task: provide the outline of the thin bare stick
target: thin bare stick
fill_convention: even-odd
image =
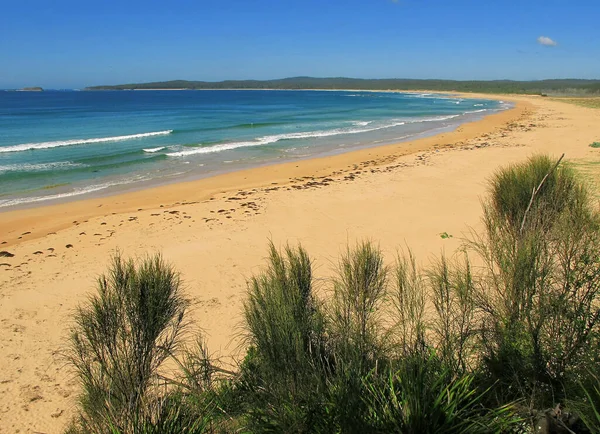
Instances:
[[[557,162],[553,167],[544,177],[536,189],[533,190],[532,195],[527,208],[524,214],[522,222],[520,228],[520,233],[522,233],[524,228],[527,216],[534,201],[535,197],[539,192],[547,179],[557,168],[564,157],[566,155],[563,153]]]

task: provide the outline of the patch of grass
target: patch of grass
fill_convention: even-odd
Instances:
[[[590,108],[600,108],[600,98],[594,97],[587,97],[585,98],[553,98],[553,100],[563,102],[580,106]]]
[[[368,403],[369,432],[386,433],[455,433],[475,434],[507,432],[520,422],[510,405],[492,409],[483,409],[482,398],[487,392],[476,391],[475,376],[467,375],[458,376],[432,353],[422,352],[406,356],[384,375],[368,377],[364,379],[366,392],[365,399]]]
[[[581,394],[579,399],[569,400],[568,405],[578,413],[586,427],[590,430],[590,432],[596,433],[600,432],[600,380],[597,375],[590,371],[586,371],[584,378],[579,384]]]
[[[442,239],[446,239],[453,238],[453,235],[446,233],[448,232],[444,232],[439,234]]]
[[[588,185],[589,187],[589,194],[595,198],[596,200],[600,200],[600,161],[588,160],[579,160],[570,162],[573,168],[577,169],[577,172]]]
[[[589,146],[593,148],[600,148],[600,142],[594,142],[589,145]]]

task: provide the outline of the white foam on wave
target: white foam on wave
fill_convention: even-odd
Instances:
[[[426,122],[439,122],[453,119],[465,114],[488,111],[485,109],[454,114],[411,119],[397,119],[387,123],[373,124],[373,121],[351,121],[356,128],[341,128],[335,129],[273,135],[261,137],[251,141],[233,142],[204,147],[199,146],[173,152],[165,154],[170,157],[185,157],[193,155],[216,153],[240,148],[261,146],[278,142],[284,140],[315,138],[320,138],[341,135],[364,133],[400,126],[407,124]]]
[[[448,120],[461,116],[462,112],[461,114],[448,115],[442,116],[438,116],[422,118],[417,119],[409,121],[409,123],[431,122]]]
[[[458,97],[444,96],[440,94],[430,93],[418,93],[420,94],[412,93],[404,93],[405,97],[406,96],[417,98],[429,99],[444,100],[452,102],[456,104],[460,104],[465,99]]]
[[[85,165],[79,163],[65,162],[53,162],[51,163],[45,163],[33,164],[27,163],[7,165],[0,165],[0,174],[11,172],[28,172],[47,171],[59,169],[63,169],[77,167],[84,167]]]
[[[434,95],[431,93],[427,93],[409,92],[402,92],[401,95],[407,97],[419,98],[423,98]]]
[[[355,129],[341,128],[330,130],[313,131],[275,135],[261,137],[254,141],[237,142],[227,143],[205,147],[199,147],[165,154],[171,157],[182,157],[199,154],[205,154],[225,151],[245,147],[255,147],[275,143],[284,140],[328,137],[333,136],[349,134],[355,134],[374,131],[381,129],[404,125],[405,121],[395,121],[391,123],[369,128],[357,128]]]
[[[437,116],[424,118],[395,120],[388,123],[380,124],[365,128],[341,128],[330,130],[325,130],[304,132],[275,135],[261,137],[253,141],[235,142],[221,144],[205,147],[200,147],[201,143],[197,147],[169,153],[165,154],[170,157],[184,157],[193,155],[214,153],[248,147],[255,147],[275,143],[284,140],[328,137],[340,135],[364,133],[389,128],[400,126],[410,123],[445,121],[461,116],[463,113],[458,114]],[[373,123],[368,121],[364,127]]]
[[[74,191],[43,196],[27,197],[12,199],[8,199],[0,200],[0,208],[5,207],[20,205],[58,199],[66,198],[90,193],[102,190],[114,186],[121,185],[144,180],[142,177],[138,177],[122,181],[109,182],[90,186],[74,190]]]
[[[171,134],[173,130],[162,131],[119,136],[98,138],[82,139],[75,139],[62,141],[58,141],[34,143],[28,143],[5,147],[0,147],[0,153],[14,152],[18,152],[32,150],[48,149],[58,147],[75,145],[100,143],[122,141],[149,137],[166,135]]]
[[[149,153],[155,153],[165,149],[165,147],[155,147],[157,148],[153,148],[143,149],[144,152]]]
[[[484,104],[474,104],[474,107],[477,107],[484,106]]]
[[[390,123],[382,124],[367,128],[358,128],[354,129],[340,128],[331,130],[327,130],[304,132],[283,134],[263,137],[259,139],[271,142],[277,142],[281,140],[315,138],[326,137],[349,134],[355,134],[374,131],[387,128],[404,125],[406,121],[393,121]]]
[[[233,143],[230,143],[212,146],[203,148],[199,147],[165,154],[170,157],[183,157],[198,154],[203,154],[219,152],[223,151],[236,149],[241,147],[245,147],[258,146],[265,144],[261,142],[237,142]]]

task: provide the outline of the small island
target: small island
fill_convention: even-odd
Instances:
[[[41,92],[45,90],[41,87],[25,87],[21,89],[19,89],[19,91],[36,92]]]

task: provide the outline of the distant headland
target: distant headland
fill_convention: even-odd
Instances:
[[[41,87],[25,87],[20,89],[19,90],[19,91],[36,92],[41,92],[45,90]]]
[[[516,81],[506,80],[484,81],[480,80],[464,81],[428,79],[377,79],[335,78],[294,77],[274,80],[230,80],[215,82],[178,80],[158,82],[93,86],[84,90],[208,90],[231,89],[250,89],[301,90],[307,89],[324,90],[341,90],[345,89],[360,90],[402,90],[411,91],[421,90],[467,92],[491,93],[534,94],[596,95],[600,93],[600,80],[568,79],[557,79],[533,81]]]

